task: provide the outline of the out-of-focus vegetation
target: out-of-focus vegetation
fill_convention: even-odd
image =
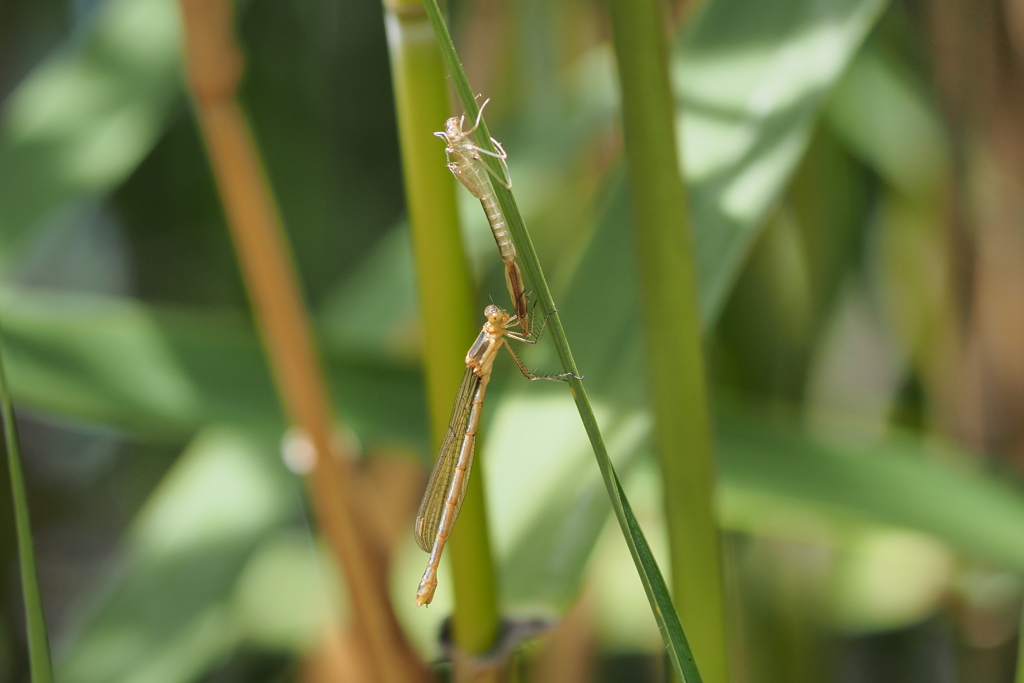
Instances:
[[[1024,378],[1023,31],[1015,6],[982,1],[784,0],[770,3],[708,0],[667,13],[681,160],[689,192],[716,438],[733,682],[1014,681],[1024,566]],[[81,682],[336,680],[345,669],[347,609],[308,516],[302,488],[279,454],[286,423],[269,374],[183,79],[179,10],[172,0],[8,1],[0,9],[0,317],[7,370],[17,403],[41,580],[58,681]],[[451,573],[445,570],[432,608],[416,610],[412,598],[424,559],[407,531],[430,453],[419,358],[421,342],[382,8],[372,3],[250,0],[236,8],[246,68],[241,95],[277,197],[346,437],[363,456],[365,526],[390,540],[392,598],[405,632],[428,661],[441,656],[436,634],[451,605]],[[605,6],[599,3],[459,2],[449,8],[457,48],[474,87],[491,99],[487,123],[508,152],[515,190],[627,494],[662,559],[661,489],[651,452],[639,296]],[[516,665],[529,680],[638,680],[659,676],[661,640],[624,545],[608,524],[608,503],[572,401],[560,387],[521,382],[510,362],[498,362],[478,447],[505,615],[559,619],[557,629],[519,651]],[[27,670],[11,506],[0,506],[4,604],[0,619],[0,680],[26,680]],[[465,243],[478,277],[477,301],[504,303],[502,272],[477,202],[460,188]],[[554,353],[544,346],[526,357],[532,368],[555,368]],[[478,327],[458,331],[468,347]]]

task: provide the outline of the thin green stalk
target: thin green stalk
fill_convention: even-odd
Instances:
[[[431,133],[441,129],[450,114],[445,73],[438,46],[419,2],[386,2],[386,18],[411,235],[417,268],[424,352],[423,356],[434,446],[439,446],[447,428],[453,398],[465,369],[464,356],[482,322],[481,311],[474,308],[474,289],[459,227],[454,180],[444,163],[443,144]],[[455,597],[454,634],[460,652],[470,655],[485,653],[493,647],[500,628],[495,568],[489,537],[483,488],[483,464],[478,457],[459,519],[446,553],[451,561]],[[413,599],[414,585],[410,585],[409,600]]]
[[[498,183],[494,190],[505,215],[524,270],[544,314],[549,316],[548,329],[565,371],[571,373],[569,384],[583,424],[590,439],[615,514],[645,589],[675,672],[680,680],[695,683],[702,681],[696,666],[685,635],[660,571],[622,489],[609,457],[582,381],[575,378],[580,375],[536,253],[513,195]],[[468,120],[476,120],[479,109],[439,9],[435,0],[423,0],[458,96]],[[486,121],[481,120],[476,136],[477,144],[491,149]]]
[[[677,157],[673,96],[670,86],[663,6],[659,0],[610,0],[609,4],[621,95],[624,137],[638,257],[655,441],[661,469],[671,562],[673,594],[689,633],[703,674],[709,683],[726,683],[728,659],[720,545],[714,505],[715,466],[706,387],[694,244],[688,218],[685,191]]]
[[[1024,613],[1022,613],[1021,618],[1020,627],[1018,635],[1018,647],[1017,666],[1015,679],[1015,683],[1024,683]]]
[[[19,557],[22,591],[26,616],[31,677],[32,683],[48,683],[53,680],[52,666],[32,540],[29,509],[20,460],[20,449],[13,405],[6,378],[6,373],[3,360],[0,355],[0,408],[3,422]]]

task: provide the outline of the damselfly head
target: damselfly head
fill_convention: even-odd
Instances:
[[[489,325],[499,328],[503,326],[505,322],[509,319],[509,315],[503,310],[494,304],[486,306],[484,313]]]

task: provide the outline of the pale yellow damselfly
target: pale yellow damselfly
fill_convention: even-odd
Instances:
[[[524,376],[531,380],[542,379],[564,381],[568,375],[541,375],[526,368],[508,343],[508,338],[535,345],[543,329],[543,324],[535,339],[530,332],[524,335],[509,330],[517,324],[517,318],[491,304],[483,311],[487,321],[465,357],[466,369],[458,389],[449,425],[439,451],[415,520],[414,531],[419,547],[430,554],[427,566],[420,581],[416,596],[417,605],[427,604],[432,600],[437,584],[437,569],[443,549],[459,513],[467,487],[474,454],[474,446],[485,394],[491,375],[493,363],[501,347],[505,347]]]
[[[484,100],[475,123],[469,130],[463,130],[465,116],[447,118],[444,131],[434,133],[446,142],[447,166],[458,180],[481,202],[505,267],[505,277],[515,313],[523,332],[527,332],[529,326],[525,287],[521,272],[515,260],[517,255],[504,215],[497,200],[490,179],[491,175],[509,190],[512,186],[507,165],[507,154],[500,143],[493,138],[489,138],[498,152],[483,149],[474,143],[471,136],[479,125],[483,110],[489,100]],[[481,155],[486,155],[496,159],[501,164],[501,174],[484,161]]]

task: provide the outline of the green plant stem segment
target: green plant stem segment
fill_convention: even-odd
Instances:
[[[0,400],[6,448],[19,558],[22,590],[26,616],[31,677],[32,683],[50,683],[53,679],[50,651],[38,580],[32,537],[28,503],[20,460],[20,450],[12,399],[7,382],[3,358],[0,356]]]
[[[1024,614],[1021,615],[1021,628],[1018,635],[1018,650],[1017,667],[1015,679],[1015,683],[1024,683]]]
[[[706,386],[694,244],[688,218],[684,184],[679,169],[665,30],[664,6],[657,0],[609,0],[620,91],[625,145],[636,240],[656,446],[662,473],[664,506],[667,522],[673,593],[703,675],[709,683],[727,683],[727,654],[720,546],[714,506],[715,470]]]
[[[513,195],[498,183],[494,188],[500,206],[504,212],[530,288],[535,292],[543,314],[548,315],[548,329],[565,372],[571,373],[569,384],[583,424],[590,440],[615,514],[647,595],[676,676],[687,683],[698,683],[702,681],[681,624],[660,571],[622,489],[609,457],[594,414],[575,363],[562,325],[536,253]],[[434,0],[423,0],[454,87],[468,119],[476,120],[479,109],[439,8]],[[477,144],[491,151],[490,136],[485,120],[481,119],[476,135]]]
[[[465,369],[464,357],[482,322],[481,310],[474,309],[474,288],[460,232],[453,177],[445,165],[443,146],[433,135],[450,115],[447,82],[438,46],[419,0],[409,2],[385,2],[387,34],[390,52],[409,221],[419,284],[425,372],[433,440],[438,447],[447,429],[452,401]],[[494,646],[500,628],[495,568],[489,537],[483,488],[483,462],[478,457],[458,521],[446,553],[450,560],[455,598],[454,632],[459,651],[469,656],[485,653]],[[415,586],[413,582],[408,593],[411,602]]]

